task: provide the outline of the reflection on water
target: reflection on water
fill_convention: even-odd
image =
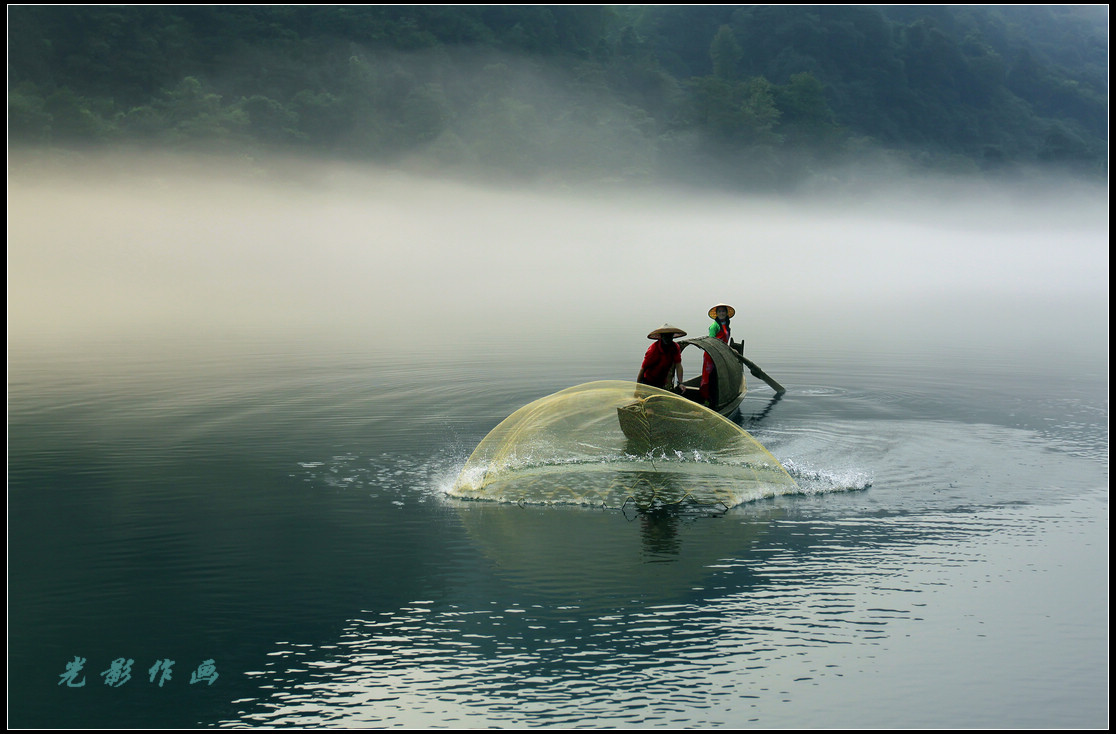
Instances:
[[[1048,598],[1033,600],[1020,619],[1006,606],[987,606],[994,596],[1057,564],[1025,550],[1039,514],[1020,509],[959,515],[887,516],[850,522],[752,516],[728,520],[748,538],[692,581],[692,587],[670,601],[615,592],[613,604],[600,607],[573,595],[557,605],[520,587],[496,601],[459,605],[422,600],[394,611],[354,617],[331,644],[277,647],[272,663],[250,674],[284,693],[245,703],[248,710],[232,721],[259,725],[442,726],[574,725],[627,726],[654,723],[697,726],[792,725],[800,721],[826,721],[827,725],[934,726],[961,720],[992,727],[1006,720],[1040,722],[1047,715],[1021,702],[1048,689],[1051,673],[1066,674],[1079,661],[1102,671],[1104,652],[1087,649],[1089,635],[1056,612],[1060,606]],[[665,526],[646,518],[638,533],[657,549],[647,565],[669,576],[677,571],[657,550],[673,557],[680,546],[677,519]],[[1062,712],[1069,722],[1097,721],[1086,711],[1105,698],[1102,675],[1068,694],[1077,707]],[[1048,531],[1072,539],[1092,521],[1095,498],[1081,504]],[[968,559],[1014,553],[1027,556],[1030,570],[989,572]],[[932,620],[949,608],[957,611],[953,630],[939,629]],[[1024,632],[1027,620],[1044,618],[1042,634]],[[1006,641],[1003,633],[1038,639],[1023,647]],[[1099,558],[1073,575],[1082,580],[1098,570]],[[593,577],[612,557],[581,569]],[[1097,623],[1105,617],[1102,603],[1087,613]],[[927,690],[949,691],[949,708]],[[885,677],[892,663],[907,671]],[[979,697],[964,691],[975,684]],[[989,670],[988,655],[999,661]]]
[[[537,508],[524,508],[516,513],[499,504],[469,502],[460,507],[460,519],[472,544],[489,560],[496,572],[514,589],[558,603],[575,603],[582,608],[608,608],[637,598],[641,604],[674,603],[687,597],[694,588],[702,586],[717,561],[752,545],[762,526],[742,526],[733,521],[717,522],[707,516],[685,519],[676,516],[640,515],[636,517],[609,511],[553,507],[544,512]],[[663,545],[648,543],[648,533],[669,534],[674,553],[665,554]]]
[[[677,556],[681,550],[681,540],[678,526],[681,521],[675,512],[646,512],[641,514],[639,518],[642,541],[645,549],[649,555],[660,556]]]
[[[747,429],[750,427],[759,425],[761,421],[769,415],[783,397],[784,393],[775,393],[763,408],[754,414],[748,416],[747,424],[743,427]],[[739,417],[739,412],[733,417]]]

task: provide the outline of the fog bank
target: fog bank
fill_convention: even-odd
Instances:
[[[647,331],[669,321],[695,333],[705,330],[709,305],[724,300],[738,306],[733,332],[764,353],[830,348],[899,350],[904,343],[990,350],[1007,341],[1060,349],[1087,342],[1107,349],[1108,236],[1106,191],[1082,186],[995,188],[956,181],[898,180],[884,192],[767,197],[658,189],[505,188],[340,165],[290,163],[268,173],[183,162],[116,159],[106,168],[93,163],[47,172],[9,174],[8,343],[161,337],[323,339],[345,344],[437,343],[484,352],[579,338],[622,351],[642,350]]]

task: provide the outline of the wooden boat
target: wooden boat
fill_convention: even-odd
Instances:
[[[677,340],[682,350],[691,345],[697,347],[709,355],[715,368],[710,390],[709,408],[725,416],[732,414],[740,404],[746,394],[746,385],[743,369],[742,351],[744,346],[738,342],[731,346],[713,337],[703,336]],[[687,388],[683,396],[695,400],[700,400],[699,393],[701,378],[700,372],[697,376],[684,382]]]
[[[732,347],[713,337],[703,336],[681,339],[677,342],[683,350],[690,345],[696,347],[712,358],[715,370],[710,387],[709,406],[704,407],[698,403],[702,401],[700,394],[701,374],[685,381],[686,391],[675,394],[647,387],[647,395],[640,395],[638,390],[632,402],[618,407],[617,412],[621,428],[627,438],[637,443],[668,444],[678,448],[700,437],[726,439],[734,435],[731,426],[712,413],[728,417],[738,408],[746,393],[746,387],[743,369],[744,359],[738,350],[742,349],[742,344]]]

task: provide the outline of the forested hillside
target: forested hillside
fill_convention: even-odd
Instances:
[[[536,179],[640,181],[668,177],[741,185],[790,186],[807,175],[880,155],[919,169],[996,173],[1037,166],[1107,176],[1108,6],[480,6],[9,6],[9,148],[66,148],[121,145],[252,154],[283,151],[437,170],[460,170]]]

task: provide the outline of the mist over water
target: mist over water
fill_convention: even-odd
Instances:
[[[647,331],[669,321],[693,332],[705,329],[705,310],[721,299],[738,305],[734,329],[755,356],[828,350],[934,353],[941,349],[996,351],[1016,344],[1049,354],[1071,349],[1107,355],[1107,198],[1104,191],[1083,185],[1001,187],[958,181],[898,180],[885,187],[772,198],[691,190],[503,187],[336,164],[288,162],[270,169],[134,157],[92,160],[44,174],[17,170],[9,181],[8,322],[10,343],[120,339],[318,339],[357,346],[363,343],[436,344],[482,350],[505,339],[534,348],[574,334],[592,343],[641,353]]]
[[[326,163],[262,163],[117,157],[10,175],[8,200],[10,724],[56,728],[331,725],[390,726],[500,725],[863,726],[1103,726],[1107,719],[1108,247],[1106,191],[1069,183],[999,187],[963,181],[892,179],[890,185],[766,197],[663,188],[511,187]],[[519,407],[578,382],[634,378],[650,330],[666,321],[702,334],[709,306],[724,299],[737,307],[732,334],[789,391],[781,397],[751,378],[738,423],[788,469],[801,491],[750,500],[719,515],[653,517],[587,507],[454,500],[446,492],[487,432]],[[136,660],[135,681],[112,689],[97,674],[123,655]],[[169,688],[156,688],[142,671],[164,656],[179,662]],[[188,683],[192,666],[213,658],[222,678],[206,689]],[[92,685],[71,689],[58,681],[78,655]]]

